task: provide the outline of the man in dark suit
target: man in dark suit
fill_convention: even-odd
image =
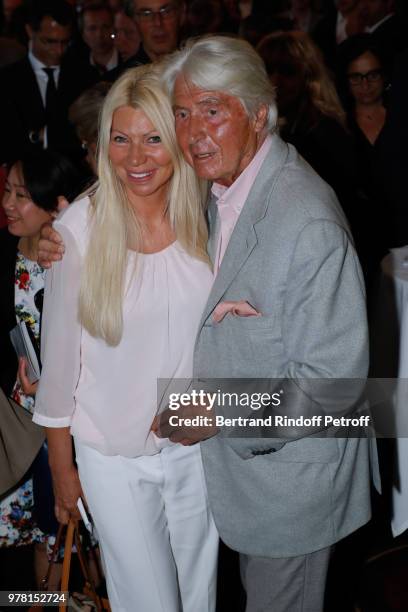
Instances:
[[[180,32],[185,16],[185,5],[184,0],[125,0],[125,13],[134,19],[140,35],[141,43],[138,52],[117,68],[109,72],[105,79],[111,82],[115,81],[126,69],[154,61],[166,54],[176,51],[179,41]]]
[[[388,70],[392,67],[396,53],[401,50],[406,46],[404,39],[406,34],[401,32],[399,21],[395,13],[395,4],[394,0],[361,0],[362,8],[362,14],[366,27],[366,31],[371,34],[374,43],[381,54]]]
[[[334,4],[329,8],[312,33],[312,37],[323,53],[327,64],[333,67],[336,62],[337,46],[347,38],[352,35],[358,33],[362,28],[362,21],[360,24],[360,0],[334,0]]]
[[[71,156],[80,156],[80,146],[73,129],[68,120],[68,107],[83,90],[92,84],[96,78],[85,68],[79,66],[69,66],[64,63],[64,54],[71,37],[73,15],[70,5],[64,0],[35,0],[29,14],[26,29],[29,40],[29,52],[26,58],[3,69],[0,73],[0,81],[5,86],[0,101],[0,119],[2,136],[0,146],[0,162],[10,161],[21,156],[22,152],[33,147],[52,148]]]

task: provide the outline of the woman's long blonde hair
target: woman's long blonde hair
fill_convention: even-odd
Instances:
[[[191,256],[207,262],[208,258],[206,251],[207,231],[203,208],[207,185],[197,179],[192,169],[186,163],[177,144],[174,126],[174,118],[170,102],[161,87],[158,74],[151,66],[142,66],[127,71],[114,85],[107,96],[101,113],[98,147],[98,167],[99,183],[92,199],[90,237],[82,274],[79,302],[79,319],[83,326],[92,336],[101,338],[114,347],[120,342],[123,330],[123,300],[125,292],[125,274],[128,258],[129,244],[139,252],[142,245],[142,227],[129,201],[124,186],[112,167],[109,157],[109,146],[113,112],[120,107],[127,106],[143,111],[158,131],[165,147],[171,155],[174,171],[168,190],[167,214],[178,241]]]
[[[314,110],[322,115],[332,118],[342,125],[346,125],[346,117],[329,71],[324,62],[323,55],[308,34],[298,31],[274,32],[263,38],[257,46],[257,50],[264,61],[268,72],[270,71],[269,65],[275,69],[274,58],[276,53],[281,53],[296,65],[303,76],[305,85],[303,101],[312,118]]]

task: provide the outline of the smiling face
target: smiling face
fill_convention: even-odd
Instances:
[[[38,235],[43,224],[47,222],[52,218],[52,214],[39,207],[33,202],[29,193],[25,187],[24,180],[19,164],[15,164],[10,171],[6,183],[2,204],[4,210],[7,218],[8,226],[8,231],[15,236],[24,237],[33,237]]]
[[[115,173],[124,185],[131,203],[137,205],[138,201],[147,199],[161,203],[166,203],[169,183],[173,174],[173,165],[170,154],[162,143],[160,135],[145,113],[140,109],[135,109],[127,105],[119,108],[113,113],[109,151],[109,158]]]
[[[176,81],[174,93],[175,120],[177,139],[186,160],[194,169],[198,176],[226,186],[231,185],[251,161],[264,139],[263,134],[267,113],[266,107],[261,107],[255,119],[250,119],[238,98],[219,91],[206,91],[188,83],[181,74]]]

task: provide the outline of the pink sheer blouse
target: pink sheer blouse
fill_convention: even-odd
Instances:
[[[86,252],[89,230],[89,199],[85,198],[69,206],[54,225],[62,235],[66,249],[64,259],[47,272],[42,327],[42,374],[36,397],[34,421],[46,427],[71,427],[71,433],[84,443],[107,455],[117,454],[130,457],[153,454],[171,442],[156,437],[149,429],[157,410],[157,378],[188,378],[192,376],[193,351],[200,318],[213,282],[212,273],[208,265],[189,256],[177,242],[155,254],[137,254],[136,271],[134,263],[135,253],[130,252],[127,272],[123,336],[118,346],[110,347],[101,339],[92,337],[78,322],[78,299],[82,261]]]

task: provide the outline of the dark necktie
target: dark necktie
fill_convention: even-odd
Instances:
[[[46,123],[48,124],[54,113],[56,105],[57,91],[55,82],[54,77],[54,68],[43,68],[44,72],[47,74],[48,80],[46,91],[45,101],[45,105]]]

